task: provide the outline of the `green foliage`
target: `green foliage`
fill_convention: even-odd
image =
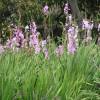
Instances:
[[[73,1],[71,0],[41,0],[43,1],[39,0],[0,0],[0,30],[1,28],[0,33],[2,32],[3,28],[7,29],[7,25],[8,27],[11,23],[15,23],[15,24],[24,26],[28,24],[31,20],[35,20],[35,21],[37,25],[42,25],[40,26],[44,25],[44,20],[45,18],[42,11],[43,7],[46,3],[49,5],[50,9],[49,8],[50,12],[48,18],[48,23],[47,21],[48,26],[52,27],[56,22],[54,21],[58,21],[55,19],[59,18],[61,22],[65,23],[65,17],[63,13],[62,15],[63,11],[64,3],[68,1]],[[93,1],[88,0],[75,0],[75,1],[77,5],[77,2],[76,1],[78,1],[78,6],[77,8],[79,7],[81,12],[83,12],[83,14],[85,17],[89,15],[90,16],[92,16],[89,18],[93,18],[94,21],[98,21],[100,20],[99,17],[100,17],[98,9],[99,9],[99,2],[96,0],[91,0]],[[74,13],[78,13],[80,11],[74,10]],[[78,18],[82,16],[78,16],[77,18]],[[6,33],[8,32],[3,31]],[[58,16],[61,15],[60,17]],[[72,4],[73,6],[73,3]]]
[[[53,100],[100,100],[100,94],[99,96],[100,90],[100,82],[100,78],[99,76],[100,70],[97,69],[100,67],[100,52],[96,50],[98,49],[97,47],[93,45],[85,47],[83,46],[80,47],[75,55],[70,55],[66,53],[66,51],[63,53],[65,54],[60,57],[56,57],[54,53],[52,52],[54,47],[51,44],[51,49],[49,50],[50,54],[50,58],[48,60],[44,59],[44,57],[42,53],[38,55],[36,55],[31,51],[27,51],[23,50],[17,53],[14,53],[8,52],[0,56],[0,99],[3,100]]]
[[[21,23],[25,23],[24,24],[32,18],[34,18],[37,22],[38,20],[41,21],[42,11],[41,13],[42,8],[46,3],[50,6],[52,7],[54,5],[60,5],[58,6],[63,7],[65,2],[69,1],[67,0],[41,0],[43,1],[39,0],[1,0],[0,3],[0,14],[7,11],[8,12],[10,12],[10,15],[0,16],[1,18],[4,17],[5,17],[5,20],[9,17],[15,17],[16,20],[21,21]],[[99,10],[99,2],[97,1],[91,0],[93,1],[88,0],[82,1],[84,0],[76,0],[78,1],[78,5],[80,9],[80,10],[85,12],[89,15],[93,17],[94,16],[95,18],[95,15],[99,13],[98,8]],[[13,22],[12,18],[10,18],[12,20]]]
[[[2,10],[4,5],[3,4],[0,0],[0,12]]]

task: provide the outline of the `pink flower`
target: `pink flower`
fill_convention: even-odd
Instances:
[[[15,36],[17,44],[18,47],[22,47],[22,43],[24,40],[24,36],[22,30],[19,28],[17,28],[16,32],[17,30],[17,32],[16,36]]]
[[[98,31],[100,31],[100,22],[98,25]]]
[[[40,47],[38,37],[37,27],[35,23],[36,22],[32,22],[30,25],[30,31],[32,34],[31,36],[30,34],[30,39],[29,43],[30,47],[33,47],[35,51],[35,55],[36,54],[40,53]]]
[[[34,47],[35,51],[35,54],[39,54],[41,49],[40,49],[39,45],[35,45]]]
[[[57,47],[55,51],[56,55],[59,56],[59,48]]]
[[[49,57],[48,48],[47,50],[46,44],[47,46],[47,41],[46,40],[42,40],[42,49],[45,56],[45,59],[48,59]]]
[[[35,22],[32,22],[30,25],[30,31],[33,35],[34,34],[37,32],[37,27]]]
[[[64,46],[63,45],[59,45],[59,54],[62,55],[63,55],[64,51]]]
[[[12,44],[11,40],[8,39],[6,45],[7,48],[11,48],[11,42]]]
[[[83,19],[82,27],[83,31],[84,29],[88,29],[89,25],[89,22],[87,20]]]
[[[35,51],[35,52],[37,55],[40,51],[40,47],[38,38],[37,34],[33,34],[30,36],[30,40],[29,43],[30,47],[33,47]]]
[[[45,59],[48,59],[49,57],[48,49],[46,48],[44,51]]]
[[[26,39],[24,39],[22,43],[22,47],[27,48],[28,48],[28,40]]]
[[[67,15],[69,10],[70,10],[68,6],[68,3],[66,3],[64,9],[64,14]]]
[[[76,47],[75,40],[73,38],[69,40],[68,45],[68,53],[73,54],[76,52]]]
[[[22,47],[23,42],[24,40],[24,36],[22,30],[18,27],[17,26],[14,30],[14,35],[12,39],[8,39],[6,44],[7,48],[15,50],[13,49],[18,48]]]
[[[59,56],[63,55],[64,51],[64,46],[63,45],[59,45],[56,49],[55,52],[57,56]]]
[[[32,35],[30,35],[29,45],[30,47],[34,47],[34,36]]]
[[[42,48],[44,48],[46,46],[47,42],[46,40],[42,40]]]
[[[76,36],[75,29],[75,28],[71,26],[70,28],[69,26],[68,33],[68,43],[67,50],[68,48],[68,53],[73,54],[75,53],[77,48],[76,38],[75,34]]]
[[[45,15],[47,15],[49,11],[48,12],[49,8],[48,5],[45,5],[43,9],[44,16]]]
[[[94,25],[93,26],[93,22],[89,22],[88,20],[83,19],[82,29],[85,30],[83,29],[92,30]]]
[[[72,25],[70,28],[69,26],[68,33],[68,38],[76,36],[75,35],[75,29]]]
[[[92,30],[94,26],[93,21],[90,23],[90,29]]]
[[[72,20],[72,15],[70,14],[68,17],[70,24]]]

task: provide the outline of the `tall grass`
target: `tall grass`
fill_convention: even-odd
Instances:
[[[100,70],[100,52],[96,46],[95,45],[91,45],[86,47],[82,46],[79,48],[75,55],[71,55],[66,52],[66,49],[62,56],[58,57],[52,52],[50,52],[54,50],[49,50],[50,57],[48,60],[44,59],[44,55],[42,53],[38,55],[34,55],[33,51],[28,51],[22,50],[17,53],[6,52],[6,53],[0,56],[0,100],[100,100],[100,95],[99,97],[100,91],[100,76],[99,78]]]

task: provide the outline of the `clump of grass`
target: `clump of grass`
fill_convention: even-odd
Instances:
[[[75,55],[71,55],[69,54],[65,51],[63,55],[59,57],[58,57],[52,52],[50,53],[50,57],[47,61],[44,57],[42,53],[38,55],[34,55],[34,52],[30,53],[22,50],[17,53],[12,53],[8,52],[0,56],[0,99],[3,100],[56,100],[54,99],[61,100],[99,100],[100,98],[99,94],[99,90],[96,89],[97,87],[94,81],[98,75],[94,73],[100,73],[96,71],[99,66],[100,68],[99,60],[100,62],[100,57],[99,55],[100,53],[95,45],[91,45],[86,47],[82,46],[79,48]],[[50,50],[48,51],[52,51],[54,50]]]

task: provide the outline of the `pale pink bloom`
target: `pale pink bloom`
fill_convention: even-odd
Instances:
[[[42,50],[46,59],[50,58],[49,57],[48,49],[45,47],[43,47]]]
[[[59,54],[62,55],[63,55],[64,51],[64,46],[63,45],[59,45]]]
[[[45,49],[44,53],[45,57],[45,59],[48,59],[49,57],[48,49]]]
[[[57,47],[55,51],[56,55],[59,56],[59,48]]]
[[[18,35],[19,38],[20,36],[21,40],[24,40],[24,36],[21,30]]]
[[[68,3],[66,3],[64,8],[64,12],[66,16],[68,13],[69,8],[68,7]]]
[[[23,47],[27,48],[28,46],[27,39],[24,39],[22,43],[22,47]]]
[[[11,44],[12,44],[11,40],[8,39],[6,43],[6,47],[9,48],[11,48]]]
[[[66,27],[68,27],[68,23],[66,21],[65,26]]]
[[[40,46],[38,36],[37,27],[35,23],[36,22],[32,22],[30,25],[30,30],[32,34],[31,36],[30,34],[30,38],[29,43],[30,47],[33,47],[35,51],[35,55],[36,54],[40,53]]]
[[[76,44],[74,39],[73,38],[69,40],[68,45],[68,53],[73,54],[76,52]]]
[[[82,29],[88,29],[89,27],[89,22],[87,20],[83,19]]]
[[[29,26],[27,24],[25,27],[25,32],[29,31]]]
[[[98,25],[98,31],[100,31],[100,22]]]
[[[70,28],[69,26],[68,33],[68,38],[76,36],[75,35],[75,29],[72,25]]]
[[[87,37],[87,41],[92,40],[92,37]]]
[[[74,37],[76,44],[77,49],[79,44],[78,41],[79,43],[78,38],[79,29],[77,25],[75,29],[75,35]]]
[[[72,16],[71,13],[68,17],[70,24],[72,21]]]
[[[35,33],[33,36],[33,43],[34,45],[38,45],[39,44],[38,37]]]
[[[34,46],[33,37],[33,35],[30,35],[29,46],[32,47]]]
[[[22,47],[23,39],[24,41],[24,36],[22,30],[18,27],[15,29],[14,36],[11,40],[12,41],[12,45],[14,45],[14,46],[19,48]],[[13,42],[14,42],[14,43],[13,44]]]
[[[47,46],[47,41],[46,40],[42,40],[42,49],[45,56],[45,59],[48,59],[49,57],[48,48],[47,50],[46,44]]]
[[[29,43],[30,47],[33,47],[35,51],[36,55],[37,54],[40,52],[40,48],[39,41],[37,35],[38,34],[33,34],[30,36],[30,40]]]
[[[91,23],[90,24],[90,29],[92,30],[94,26],[93,22]]]
[[[24,36],[22,30],[18,27],[17,26],[14,30],[14,35],[12,39],[8,39],[6,45],[7,48],[15,50],[16,49],[22,47],[23,39],[24,41]]]
[[[49,8],[48,5],[45,5],[43,9],[43,13],[46,15],[47,15],[49,11],[48,12]]]
[[[41,49],[40,49],[39,45],[35,45],[34,47],[35,51],[35,54],[39,54]]]
[[[30,32],[33,34],[37,33],[37,27],[35,22],[32,22],[30,25]]]
[[[70,28],[69,26],[68,33],[68,43],[67,50],[68,48],[68,53],[73,54],[76,52],[76,47],[77,49],[76,45],[76,41],[75,34],[76,36],[75,29],[72,25]]]
[[[93,22],[90,23],[90,22],[84,19],[83,20],[82,29],[85,30],[83,29],[92,30],[94,25],[93,26]]]
[[[46,46],[47,42],[46,40],[42,40],[42,48]]]
[[[63,55],[64,51],[64,46],[63,45],[59,45],[56,49],[55,52],[57,56],[59,56]]]
[[[75,29],[75,34],[74,38],[76,39],[78,36],[78,34],[79,30],[77,25]]]
[[[93,28],[93,23],[88,23],[87,31],[88,30],[92,30]]]

